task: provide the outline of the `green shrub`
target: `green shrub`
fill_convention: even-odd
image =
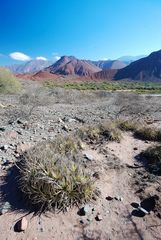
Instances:
[[[62,143],[59,139],[59,143],[55,140],[55,148],[53,143],[45,143],[41,144],[25,153],[20,164],[20,169],[19,186],[22,192],[25,196],[30,204],[36,207],[40,212],[50,210],[60,210],[65,210],[69,207],[87,202],[91,199],[94,193],[94,183],[90,175],[80,163],[76,154],[72,155],[74,149],[75,153],[75,147],[71,141],[67,141],[62,139]]]
[[[21,84],[20,83],[9,70],[4,68],[0,68],[0,92],[3,93],[14,93],[20,91],[21,87]]]
[[[155,147],[150,147],[146,150],[143,152],[142,153],[142,154],[147,160],[148,167],[150,171],[157,173],[161,173],[161,146],[153,146]]]

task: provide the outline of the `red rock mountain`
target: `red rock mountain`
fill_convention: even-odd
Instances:
[[[136,61],[132,63],[126,67],[122,69],[118,70],[118,71],[114,77],[115,80],[126,79],[136,80],[141,81],[161,81],[161,50],[160,50],[150,54],[149,56]]]
[[[87,76],[91,76],[93,73],[101,71],[101,69],[93,64],[88,62],[89,61],[81,60],[80,60],[72,56],[63,56],[62,58],[55,63],[49,67],[46,68],[45,71],[55,74],[64,75],[72,75]]]

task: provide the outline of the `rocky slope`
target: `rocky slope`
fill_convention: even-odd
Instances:
[[[111,69],[107,70],[103,70],[99,72],[93,74],[92,79],[101,80],[107,80],[112,81],[112,80],[117,72],[119,70],[114,69]]]
[[[161,81],[161,50],[160,50],[150,54],[149,56],[136,61],[124,68],[119,70],[116,74],[114,78],[114,79],[118,80],[123,79],[127,79],[142,81]]]

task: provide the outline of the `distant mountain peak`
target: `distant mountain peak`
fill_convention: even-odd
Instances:
[[[16,64],[8,66],[5,66],[8,68],[14,73],[18,74],[31,73],[37,72],[49,66],[53,63],[52,61],[48,61],[40,59],[34,59],[36,60],[31,60],[29,61],[24,64]]]

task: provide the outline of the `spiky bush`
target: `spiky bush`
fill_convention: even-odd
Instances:
[[[161,146],[153,146],[155,147],[150,147],[143,152],[142,151],[142,156],[144,156],[147,160],[148,168],[153,172],[157,173],[161,173]]]
[[[94,183],[89,173],[81,166],[77,155],[73,154],[73,149],[75,153],[75,146],[73,143],[65,141],[65,146],[63,146],[64,143],[59,140],[59,144],[56,140],[54,147],[54,143],[44,143],[34,148],[29,151],[24,155],[20,164],[20,171],[19,186],[22,192],[25,196],[30,204],[34,206],[40,210],[38,211],[55,210],[65,210],[69,207],[87,202],[91,199],[94,193]]]
[[[157,129],[147,127],[143,127],[141,128],[136,130],[135,133],[135,137],[139,138],[143,140],[156,141],[161,141],[161,131]]]
[[[21,85],[20,83],[13,75],[9,70],[4,68],[0,68],[0,92],[3,93],[13,93],[17,92],[21,89]]]

